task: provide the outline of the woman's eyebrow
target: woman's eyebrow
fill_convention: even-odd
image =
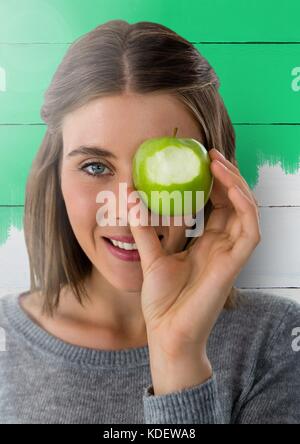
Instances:
[[[94,146],[81,146],[73,150],[68,154],[67,153],[67,157],[72,157],[78,155],[86,155],[99,156],[104,157],[117,159],[117,157],[110,151],[103,148],[98,147]]]

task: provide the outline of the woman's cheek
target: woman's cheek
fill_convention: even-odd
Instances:
[[[62,190],[68,215],[71,225],[76,236],[79,237],[90,235],[97,225],[96,216],[98,205],[96,201],[97,190],[95,190],[95,187],[87,186],[85,184],[81,184],[78,182],[67,183],[69,182],[62,183]]]

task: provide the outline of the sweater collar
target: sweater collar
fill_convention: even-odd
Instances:
[[[89,365],[95,367],[115,368],[118,367],[134,367],[149,364],[149,351],[148,346],[134,348],[114,350],[96,349],[79,346],[66,342],[51,334],[41,327],[29,317],[20,304],[19,299],[22,293],[12,293],[1,298],[3,308],[11,329],[20,337],[24,340],[33,348],[38,349],[42,353],[51,354],[57,357],[74,363],[80,365]]]

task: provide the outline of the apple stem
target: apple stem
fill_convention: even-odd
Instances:
[[[177,126],[174,130],[173,137],[177,137],[176,136],[178,130]]]

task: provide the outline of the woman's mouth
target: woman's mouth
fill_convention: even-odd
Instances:
[[[119,259],[126,261],[140,261],[140,256],[137,247],[136,243],[132,242],[121,242],[114,239],[108,238],[103,236],[103,238],[107,247],[111,254]],[[159,236],[160,241],[163,237],[163,235],[159,235]]]

